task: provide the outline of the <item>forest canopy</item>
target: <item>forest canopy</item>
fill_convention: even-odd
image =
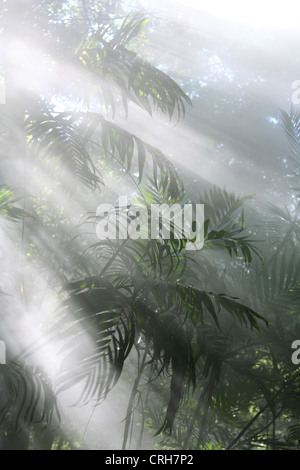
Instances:
[[[141,2],[99,0],[4,0],[0,12],[0,160],[0,253],[2,270],[0,282],[0,450],[154,449],[178,450],[294,450],[299,448],[300,338],[299,308],[300,288],[299,224],[300,118],[298,105],[275,107],[258,87],[250,92],[247,85],[271,81],[267,71],[254,60],[263,37],[254,28],[231,50],[227,31],[223,40],[204,30],[207,12],[201,12],[201,30],[194,31],[199,12],[187,24],[180,14],[167,18],[156,15]],[[291,100],[294,71],[283,67],[282,75],[288,82]],[[155,229],[153,238],[142,231],[142,222]],[[154,206],[162,211],[161,217],[151,221]],[[270,31],[269,39],[273,48],[278,36]],[[250,65],[243,64],[246,46]],[[121,231],[130,225],[133,236]],[[244,67],[251,72],[244,83]],[[118,222],[112,237],[109,227]]]

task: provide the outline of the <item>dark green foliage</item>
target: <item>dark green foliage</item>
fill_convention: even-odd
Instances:
[[[299,332],[299,204],[288,208],[270,207],[264,213],[264,226],[271,233],[273,251],[263,248],[248,232],[246,214],[248,197],[239,197],[221,188],[206,189],[198,198],[189,198],[183,181],[176,168],[160,150],[113,121],[120,103],[128,118],[132,106],[136,105],[151,116],[158,111],[170,119],[183,117],[189,98],[169,76],[137,56],[132,44],[147,22],[143,17],[128,14],[120,25],[99,1],[92,10],[86,4],[70,6],[75,19],[66,21],[56,4],[30,1],[17,16],[24,42],[33,37],[43,39],[49,48],[42,55],[44,61],[64,59],[75,68],[72,84],[61,78],[61,87],[51,86],[47,93],[24,93],[13,83],[8,104],[0,117],[3,128],[3,152],[15,146],[15,152],[24,164],[25,172],[17,179],[25,184],[16,190],[4,184],[0,188],[0,222],[20,222],[20,239],[15,242],[22,254],[22,272],[13,272],[15,305],[24,312],[32,300],[42,303],[37,280],[42,266],[48,288],[53,288],[57,307],[51,325],[43,325],[42,339],[59,348],[61,366],[52,385],[42,369],[22,364],[41,348],[38,341],[13,359],[9,349],[7,365],[0,365],[0,426],[2,439],[27,432],[36,437],[40,429],[49,429],[60,423],[59,398],[66,391],[79,391],[74,405],[100,404],[132,367],[134,380],[125,418],[123,448],[127,445],[136,410],[141,414],[140,446],[146,426],[162,445],[174,449],[267,448],[296,448],[299,444],[299,376],[290,359],[290,344]],[[95,199],[105,187],[112,163],[135,185],[131,195],[137,207],[149,209],[151,204],[205,204],[204,246],[200,251],[186,250],[187,239],[97,240],[94,235],[98,217],[82,204],[83,219],[74,221],[51,205],[47,185],[27,188],[27,178],[40,172],[51,180],[53,193],[62,189],[74,197],[78,186]],[[296,173],[299,169],[299,113],[293,110],[290,115],[283,113],[283,124],[292,147]],[[46,446],[68,444],[68,436],[54,427],[53,436],[46,435]],[[45,21],[26,32],[28,5]],[[0,319],[4,329],[12,308],[5,304]],[[66,111],[59,112],[51,101],[63,97]],[[7,124],[17,109],[18,118],[10,130]],[[24,256],[30,259],[32,270],[24,271]],[[49,30],[56,39],[55,45],[48,43]],[[93,231],[87,235],[86,224],[91,224]],[[15,10],[9,3],[9,16]]]
[[[58,408],[57,399],[52,389],[53,385],[49,381],[43,370],[36,369],[36,370],[10,362],[9,365],[0,365],[0,387],[1,391],[0,396],[1,403],[0,418],[1,440],[5,441],[15,434],[22,432],[25,428],[30,427],[34,424],[42,424],[46,427],[54,423],[54,427],[58,426],[60,419],[60,413]]]

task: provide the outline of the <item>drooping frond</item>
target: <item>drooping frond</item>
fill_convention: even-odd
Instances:
[[[108,281],[92,278],[72,283],[67,287],[71,295],[61,306],[62,316],[57,324],[51,329],[51,333],[56,332],[63,343],[61,351],[63,358],[61,370],[58,380],[58,393],[74,385],[84,382],[79,402],[85,402],[95,397],[98,402],[105,397],[110,389],[119,379],[125,360],[130,352],[135,338],[135,328],[129,308],[130,302],[121,289],[117,289]]]
[[[228,226],[232,227],[234,222],[237,223],[242,220],[240,215],[237,215],[237,210],[241,209],[247,200],[251,199],[252,196],[239,197],[234,193],[230,193],[224,189],[216,187],[205,191],[203,196],[201,196],[201,203],[204,203],[206,218],[210,220],[211,227],[215,229],[219,228],[224,228]]]
[[[299,108],[291,108],[290,113],[288,113],[282,110],[281,113],[282,118],[283,126],[291,148],[293,154],[291,157],[294,163],[297,171],[300,167],[300,112]]]
[[[169,188],[172,193],[177,196],[182,188],[182,182],[173,165],[167,157],[157,148],[149,144],[138,137],[119,126],[107,120],[102,116],[96,113],[78,113],[77,118],[81,120],[87,136],[86,141],[91,140],[93,144],[98,142],[107,158],[113,157],[127,172],[131,170],[133,163],[136,162],[138,169],[138,183],[140,183],[142,178],[146,162],[150,161],[152,164],[153,177],[157,182],[159,177],[167,179]],[[76,119],[76,115],[74,112],[72,117]]]
[[[192,286],[178,283],[174,284],[163,282],[155,284],[158,291],[162,296],[162,291],[166,292],[165,297],[169,301],[181,303],[193,323],[203,322],[205,314],[210,315],[217,326],[219,325],[218,316],[221,314],[222,310],[230,314],[242,323],[255,329],[259,329],[259,325],[258,322],[268,323],[264,318],[252,309],[240,303],[237,299],[224,294],[217,294],[215,293],[202,291]]]
[[[56,396],[53,391],[49,380],[43,371],[38,369],[34,370],[30,367],[22,366],[16,363],[0,364],[0,425],[5,421],[6,425],[10,427],[10,432],[17,432],[34,423],[44,423],[46,426],[53,422],[56,427],[59,422],[60,416]]]
[[[155,178],[164,175],[167,179],[170,189],[176,197],[182,190],[182,183],[173,165],[160,150],[147,143],[113,123],[104,119],[102,115],[95,113],[54,113],[49,111],[40,116],[28,116],[27,121],[27,134],[36,153],[48,161],[54,158],[58,159],[60,163],[60,169],[70,180],[76,180],[85,186],[94,189],[105,183],[95,161],[87,149],[89,145],[94,147],[96,154],[100,152],[101,157],[116,160],[127,172],[131,170],[134,162],[138,169],[138,184],[141,180],[148,160],[152,165],[152,170]]]
[[[204,213],[205,217],[204,228],[204,245],[209,248],[213,245],[226,249],[231,257],[235,256],[237,257],[241,256],[246,264],[250,265],[252,261],[252,255],[255,254],[262,261],[261,256],[253,241],[245,231],[244,212],[243,207],[245,203],[252,196],[240,197],[236,196],[234,193],[230,193],[224,189],[215,187],[204,192],[204,196],[200,197],[200,201],[204,206]],[[193,201],[194,205],[197,202]]]
[[[88,188],[94,189],[103,183],[101,176],[86,148],[80,130],[74,121],[72,121],[71,116],[67,116],[56,113],[47,112],[40,116],[27,117],[26,124],[27,135],[34,150],[37,156],[41,156],[46,162],[51,163],[53,159],[59,160],[59,167],[60,171],[64,177],[64,182],[67,183],[69,188],[74,187],[74,180]]]
[[[268,262],[271,263],[275,257],[286,250],[288,246],[294,245],[294,249],[297,249],[300,239],[300,227],[299,220],[300,206],[298,203],[292,210],[286,207],[284,208],[277,207],[272,204],[268,204],[267,206],[270,212],[265,218],[265,224],[269,234],[271,242],[274,248],[272,256]]]
[[[188,337],[178,323],[179,317],[171,313],[164,313],[158,312],[140,297],[134,298],[123,290],[115,287],[107,280],[98,280],[94,278],[76,282],[70,285],[71,295],[61,306],[62,319],[52,328],[51,333],[56,332],[59,338],[63,343],[62,352],[64,357],[58,383],[59,392],[74,385],[83,383],[83,389],[80,398],[81,403],[95,398],[99,401],[104,398],[110,389],[115,385],[119,378],[125,361],[138,338],[136,334],[142,335],[146,344],[151,345],[149,354],[157,370],[165,371],[170,370],[171,376],[170,400],[164,427],[170,430],[180,403],[184,394],[185,384],[191,381],[193,376],[193,364],[192,353]],[[182,347],[178,348],[179,341]]]
[[[152,115],[153,110],[158,109],[164,114],[168,114],[171,120],[175,112],[180,117],[185,111],[185,104],[191,104],[190,100],[174,80],[157,68],[142,60],[132,51],[125,48],[126,44],[145,23],[144,19],[138,20],[130,19],[125,21],[119,31],[112,40],[107,38],[104,31],[98,31],[86,40],[82,41],[78,47],[76,52],[77,64],[81,66],[83,77],[87,75],[93,78],[99,89],[100,93],[107,108],[115,109],[115,95],[116,89],[120,91],[123,99],[123,104],[127,113],[128,107],[127,100],[132,101]]]
[[[288,309],[294,308],[298,305],[300,297],[300,285],[299,281],[300,277],[300,261],[298,255],[297,257],[294,251],[291,254],[285,253],[283,255],[275,257],[271,267],[269,270],[263,270],[262,273],[256,273],[257,282],[255,284],[256,296],[256,300],[260,305],[263,310],[272,308],[273,312],[282,312]]]
[[[20,200],[22,198],[16,196],[13,188],[9,188],[8,186],[4,185],[0,185],[0,216],[7,217],[12,220],[16,221],[24,217],[30,217],[31,215],[16,205]]]

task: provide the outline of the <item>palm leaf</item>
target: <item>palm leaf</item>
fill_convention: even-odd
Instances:
[[[120,90],[127,111],[127,99],[144,108],[151,116],[153,109],[158,109],[164,114],[168,114],[171,120],[176,110],[179,118],[185,111],[185,103],[190,104],[190,100],[177,84],[167,75],[158,69],[138,58],[135,53],[123,47],[141,28],[145,24],[145,20],[141,19],[136,22],[133,20],[125,21],[123,25],[114,38],[107,41],[103,33],[99,31],[87,39],[82,41],[76,51],[76,56],[83,72],[97,81],[101,96],[105,99],[107,108],[115,109],[114,88]]]
[[[70,117],[62,113],[54,113],[46,112],[40,116],[32,115],[27,117],[26,123],[26,127],[28,138],[36,154],[44,159],[49,163],[54,159],[58,159],[60,163],[60,171],[64,177],[64,181],[71,189],[75,181],[94,190],[104,183],[83,142],[83,138],[80,134],[79,129]]]
[[[60,422],[60,414],[56,397],[52,389],[52,386],[42,370],[34,369],[14,363],[9,363],[6,365],[0,365],[0,424],[9,422],[14,432],[17,432],[34,423],[43,423],[48,426],[53,421]]]

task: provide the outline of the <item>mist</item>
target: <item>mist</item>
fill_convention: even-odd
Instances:
[[[70,1],[4,0],[0,12],[0,266],[0,450],[152,450],[295,449],[299,447],[299,372],[292,358],[291,344],[299,338],[299,150],[299,29],[296,2],[259,2],[171,0],[155,1]],[[157,239],[144,238],[137,222],[134,236],[100,239],[97,224],[122,218],[117,209],[99,215],[98,208],[108,203],[116,208],[120,197],[127,196],[126,218],[133,223],[133,208],[148,209],[154,204],[204,204],[204,219],[196,229],[203,234],[203,248],[189,251],[185,236],[162,237],[164,220],[159,223]],[[254,417],[255,427],[245,426]]]

